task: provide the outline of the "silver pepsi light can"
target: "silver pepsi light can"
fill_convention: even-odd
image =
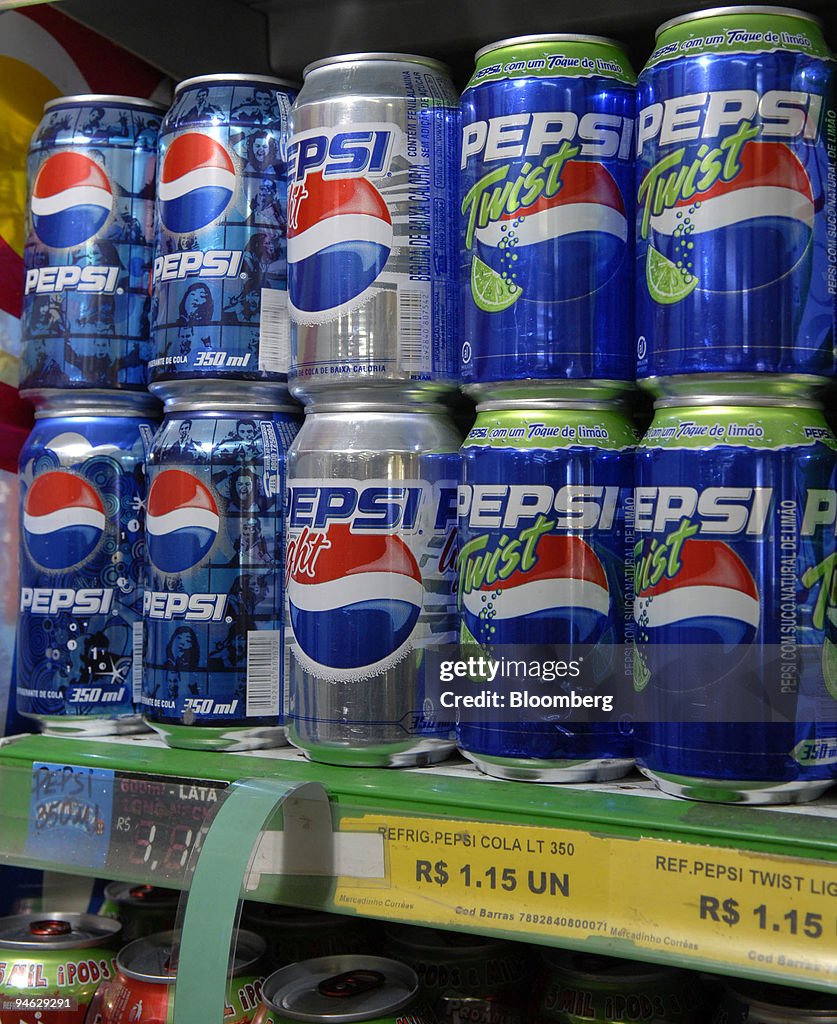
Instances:
[[[288,638],[291,649],[290,670],[289,739],[313,760],[355,766],[429,765],[444,759],[453,748],[452,726],[427,695],[426,648],[455,641],[456,494],[460,437],[445,407],[434,403],[412,404],[367,388],[367,393],[334,394],[306,409],[306,420],[288,455],[289,494],[287,560]]]
[[[298,397],[314,396],[324,387],[386,383],[423,382],[427,388],[456,387],[459,357],[455,349],[456,313],[458,99],[445,66],[426,57],[390,53],[356,53],[321,60],[305,68],[304,85],[292,109],[289,154],[288,251],[289,297],[292,326],[292,392]]]

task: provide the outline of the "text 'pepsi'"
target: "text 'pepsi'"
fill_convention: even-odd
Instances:
[[[149,291],[154,239],[154,179],[158,132],[164,108],[148,100],[120,96],[90,95],[63,97],[49,102],[31,143],[27,163],[29,194],[26,217],[25,270],[22,318],[21,389],[32,391],[50,388],[146,390],[149,354]]]
[[[288,112],[297,90],[290,82],[258,76],[209,75],[183,81],[176,89],[174,103],[161,124],[152,313],[153,354],[149,376],[160,394],[168,394],[170,381],[189,378],[286,380],[290,358],[289,320],[287,306],[287,148]]]
[[[432,59],[403,54],[370,53],[345,55],[318,62],[305,69],[305,83],[291,111],[292,136],[289,151],[289,212],[288,245],[290,311],[293,322],[291,388],[297,396],[315,396],[323,387],[418,382],[451,389],[457,385],[456,326],[456,187],[457,99],[445,67]]]
[[[144,521],[146,497],[145,460],[157,427],[157,403],[147,395],[113,392],[53,392],[38,410],[35,426],[20,455],[21,523],[17,711],[36,720],[45,731],[91,735],[140,730],[141,654],[136,644],[141,626],[145,540]]]
[[[659,379],[683,374],[762,373],[826,376],[833,375],[837,270],[834,261],[835,190],[832,183],[837,157],[837,113],[834,106],[834,62],[815,19],[787,9],[726,8],[676,19],[658,30],[657,47],[639,78],[637,106],[637,375],[655,379],[657,390],[668,391],[672,383]]]
[[[632,221],[635,79],[624,52],[612,41],[590,36],[524,36],[496,43],[478,51],[476,69],[461,99],[460,224],[460,285],[464,330],[461,346],[463,380],[477,394],[500,382],[524,379],[633,379],[634,363],[630,345],[632,296],[633,234]]]
[[[746,803],[798,802],[815,798],[837,779],[837,660],[834,631],[837,578],[835,574],[837,507],[837,443],[815,402],[800,399],[790,408],[773,398],[720,399],[709,405],[666,399],[637,451],[635,502],[635,688],[645,694],[650,712],[637,728],[637,757],[644,771],[666,792],[702,799]]]
[[[452,721],[442,720],[428,690],[426,648],[453,642],[456,635],[456,499],[459,436],[443,407],[429,403],[393,405],[367,394],[354,403],[349,395],[313,404],[288,455],[287,628],[291,651],[289,738],[313,760],[349,765],[394,766],[430,764],[445,758],[453,748]]]

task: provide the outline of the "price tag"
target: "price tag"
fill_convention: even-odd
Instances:
[[[110,838],[114,772],[110,770],[40,762],[34,762],[33,767],[26,854],[42,860],[100,869],[104,865]]]
[[[338,878],[334,905],[361,914],[452,928],[464,925],[517,938],[543,936],[562,944],[583,944],[629,955],[652,951],[658,959],[670,958],[704,968],[738,968],[769,972],[776,981],[833,987],[837,975],[837,864],[655,839],[622,839],[577,831],[440,819],[370,815],[342,820],[339,831],[375,833],[383,837],[385,868],[381,879]]]

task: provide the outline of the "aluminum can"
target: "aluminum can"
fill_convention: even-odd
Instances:
[[[696,975],[686,971],[590,953],[573,951],[549,950],[543,952],[543,973],[536,985],[530,1017],[531,1024],[580,1024],[591,1021],[612,1024],[628,1024],[639,1021],[649,1024],[702,1024],[706,1019],[706,1013]]]
[[[29,195],[26,214],[24,259],[25,277],[22,314],[20,386],[23,391],[46,388],[119,389],[146,391],[149,355],[149,284],[153,250],[154,179],[158,130],[164,108],[146,99],[104,95],[82,95],[58,98],[45,104],[44,117],[31,142],[27,164]]]
[[[242,923],[265,939],[267,945],[266,962],[270,970],[274,970],[303,960],[339,954],[369,954],[375,952],[378,944],[376,922],[350,916],[304,910],[292,907],[251,902],[243,904]]]
[[[478,405],[477,421],[463,444],[458,521],[459,551],[457,592],[463,653],[484,652],[503,666],[503,659],[543,667],[543,677],[501,673],[493,682],[495,691],[508,686],[505,708],[515,707],[511,692],[590,695],[609,696],[613,715],[582,719],[577,711],[559,706],[502,713],[479,723],[463,716],[457,726],[457,745],[482,771],[501,778],[545,782],[599,781],[623,776],[634,764],[631,730],[617,720],[619,695],[630,697],[630,651],[626,647],[632,640],[633,457],[636,435],[625,413],[612,402],[555,397],[518,404],[515,400],[487,401]],[[581,662],[571,675],[559,675],[561,664],[573,664]]]
[[[173,1017],[173,988],[177,973],[177,959],[174,950],[177,932],[167,931],[140,938],[124,946],[117,955],[115,977],[100,988],[90,1008],[87,1024],[171,1024]],[[258,1006],[262,980],[261,963],[264,951],[264,942],[259,936],[242,930],[238,932],[231,976],[228,980],[225,1007],[218,1007],[218,1018],[229,1024],[251,1024]]]
[[[812,377],[834,375],[835,298],[837,281],[829,261],[837,198],[828,183],[834,172],[837,120],[834,104],[834,62],[815,19],[785,7],[722,7],[673,19],[658,29],[655,50],[639,78],[637,106],[637,375],[658,391],[669,392],[671,376],[689,374],[766,373]]]
[[[221,378],[286,381],[289,361],[289,324],[287,306],[287,150],[288,110],[298,90],[293,83],[267,77],[221,74],[188,79],[176,87],[174,103],[161,124],[157,183],[156,238],[152,293],[152,353],[149,378],[168,393],[164,383],[186,378]]]
[[[174,928],[180,895],[179,891],[151,885],[111,882],[104,889],[104,901],[99,914],[117,919],[122,924],[121,941],[126,944],[134,940],[158,932]]]
[[[486,46],[476,54],[476,69],[461,99],[462,139],[460,170],[460,280],[464,330],[461,351],[463,381],[472,394],[482,394],[496,382],[526,379],[634,379],[634,361],[631,348],[633,238],[632,225],[635,76],[620,45],[602,37],[559,34],[516,37]]]
[[[439,709],[427,692],[425,648],[455,640],[456,491],[460,437],[444,407],[433,403],[397,403],[356,392],[307,407],[304,425],[288,456],[289,503],[287,564],[288,638],[291,645],[289,739],[313,760],[360,766],[426,765],[444,759],[453,748],[452,721],[439,719]]]
[[[5,967],[0,985],[0,1011],[4,1019],[22,1024],[40,1024],[45,1019],[55,1024],[83,1024],[89,1006],[100,983],[113,978],[115,972],[114,943],[122,928],[117,921],[83,913],[55,913],[46,911],[0,918],[0,955]]]
[[[164,420],[147,459],[149,477],[147,587],[143,601],[144,641],[143,709],[148,721],[172,747],[236,750],[284,743],[283,716],[284,663],[283,602],[285,456],[299,428],[299,412],[282,385],[254,382],[206,381],[196,396],[190,384],[171,385]]]
[[[758,982],[735,981],[729,984],[712,1018],[713,1024],[803,1024],[837,1024],[837,997],[832,993],[816,992]]]
[[[404,964],[391,959],[358,955],[343,955],[312,959],[288,966],[270,975],[262,985],[262,1005],[253,1020],[253,1024],[289,1024],[293,1021],[308,1024],[345,1024],[362,1021],[377,1024],[398,1024],[408,1021],[412,1024],[425,1024],[433,1018],[424,1016],[418,1006],[418,980],[414,971]]]
[[[145,547],[144,516],[146,496],[145,459],[159,421],[159,405],[151,396],[117,391],[46,391],[37,392],[36,424],[20,454],[21,541],[20,546],[20,589],[17,637],[18,713],[34,719],[45,732],[94,735],[143,729],[138,706],[142,667],[135,644],[141,625]]]
[[[386,929],[387,954],[411,967],[418,975],[420,996],[430,1007],[436,1020],[445,1024],[525,1024],[528,1020],[527,1008],[529,972],[527,962],[531,955],[526,945],[481,936],[413,926],[391,926]]]
[[[291,389],[297,397],[313,396],[324,387],[421,382],[429,389],[457,387],[458,363],[455,347],[457,97],[445,66],[432,59],[406,54],[360,53],[329,58],[310,65],[304,70],[304,84],[290,115],[288,251],[290,312],[293,323]]]
[[[646,697],[646,711],[635,731],[639,766],[667,793],[703,800],[744,803],[792,803],[814,799],[837,778],[837,649],[834,642],[834,583],[837,456],[835,438],[815,401],[798,397],[791,407],[777,396],[738,398],[716,394],[694,398],[686,405],[679,398],[659,399],[654,420],[636,454],[635,527],[635,689]]]

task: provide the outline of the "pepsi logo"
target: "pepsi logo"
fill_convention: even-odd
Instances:
[[[580,537],[565,535],[545,535],[538,543],[536,565],[526,573],[515,573],[506,579],[463,594],[462,603],[465,624],[475,639],[484,644],[591,644],[598,642],[607,627],[610,604],[609,588],[605,571],[593,549]]]
[[[87,156],[76,152],[60,152],[48,157],[41,166],[34,181],[30,205],[34,230],[40,240],[49,247],[60,249],[78,246],[92,238],[102,229],[111,214],[113,203],[112,187],[103,168]]]
[[[326,179],[320,172],[308,174],[293,202],[288,228],[288,284],[290,309],[296,319],[304,323],[325,322],[365,301],[368,291],[386,266],[393,243],[393,228],[389,210],[381,193],[365,178]]]
[[[327,532],[328,547],[323,545],[313,566],[292,568],[287,585],[291,626],[297,645],[297,657],[303,667],[317,677],[348,681],[370,677],[393,666],[409,652],[413,634],[423,606],[423,585],[416,559],[406,544],[398,536],[352,533],[348,524],[334,525]]]
[[[235,167],[227,150],[212,137],[196,132],[189,132],[177,137],[172,141],[163,158],[158,185],[158,205],[160,220],[169,231],[180,234],[195,232],[213,223],[223,214],[235,193],[236,183]]]
[[[189,569],[201,562],[211,550],[218,533],[220,522],[216,501],[210,491],[198,480],[186,471],[176,469],[162,471],[155,477],[149,490],[146,524],[147,544],[150,560],[156,568],[165,573],[178,573]]]
[[[591,294],[606,284],[621,266],[626,254],[628,224],[622,195],[612,175],[601,163],[576,160],[564,165],[559,191],[550,196],[543,195],[532,205],[505,215],[474,231],[479,257],[500,273],[505,272],[523,291],[523,299],[528,294],[551,297],[551,301],[569,301]],[[527,260],[518,262],[517,254],[526,249]]]
[[[46,569],[63,570],[83,563],[95,552],[105,531],[106,519],[102,498],[87,480],[70,472],[57,470],[44,473],[37,477],[26,494],[23,511],[23,532],[29,553],[35,562]]]
[[[740,153],[740,172],[728,182],[720,179],[710,188],[650,218],[652,244],[671,261],[698,277],[697,290],[711,292],[747,291],[776,282],[796,267],[809,250],[814,221],[815,207],[811,185],[805,170],[796,155],[784,144],[775,142],[749,142]],[[724,253],[734,254],[734,269],[725,257]]]

